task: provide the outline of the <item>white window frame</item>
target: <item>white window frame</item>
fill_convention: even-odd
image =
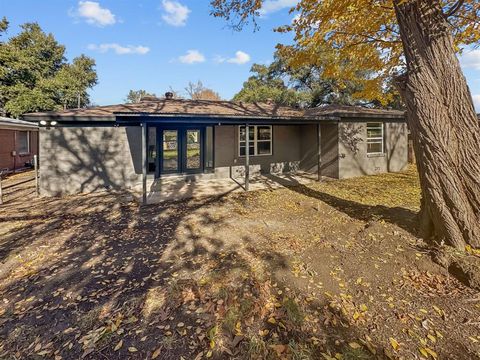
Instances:
[[[250,147],[253,143],[254,150],[254,154],[249,154],[249,156],[271,156],[273,153],[273,129],[271,125],[249,125],[249,128],[254,128],[254,139],[249,141]],[[238,126],[238,156],[243,159],[246,155],[246,141],[241,141],[241,128],[246,128],[246,126]],[[270,140],[258,140],[258,127],[268,127],[270,130]],[[258,154],[258,143],[266,143],[270,143],[270,152],[265,154]],[[240,151],[242,142],[245,143],[245,155],[241,155],[241,151]],[[249,136],[246,132],[246,137]]]
[[[17,143],[17,147],[19,144],[19,139],[20,133],[25,132],[27,135],[27,151],[20,151],[20,149],[18,150],[18,154],[21,155],[31,154],[30,153],[30,131],[20,130],[16,133],[18,134]]]
[[[384,154],[385,152],[385,124],[382,122],[369,122],[366,124],[367,134],[367,154],[370,155],[375,155]],[[369,137],[368,132],[369,127],[373,127],[368,125],[372,125],[374,124],[376,129],[380,124],[381,134],[381,136],[377,137]],[[381,145],[381,152],[369,152],[368,149],[368,144],[377,144],[380,143]]]

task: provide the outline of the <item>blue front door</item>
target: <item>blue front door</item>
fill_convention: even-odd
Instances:
[[[179,128],[158,128],[158,134],[157,134],[159,154],[159,166],[160,174],[198,173],[203,171],[203,152],[202,148],[203,128],[177,127]]]

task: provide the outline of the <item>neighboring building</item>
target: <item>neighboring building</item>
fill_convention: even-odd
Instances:
[[[246,164],[251,175],[257,173],[308,172],[332,178],[342,178],[402,170],[407,165],[408,153],[407,128],[403,112],[356,107],[332,106],[304,110],[269,104],[252,104],[217,101],[159,99],[148,97],[139,103],[52,112],[27,114],[23,118],[40,122],[41,193],[48,195],[88,192],[104,188],[123,189],[132,188],[149,179],[176,176],[198,178],[234,178],[248,175]],[[246,125],[249,129],[248,154],[245,133]],[[57,125],[51,126],[53,120]]]
[[[0,170],[6,170],[11,171],[27,167],[33,165],[33,157],[38,154],[38,126],[30,122],[2,117],[0,117]]]

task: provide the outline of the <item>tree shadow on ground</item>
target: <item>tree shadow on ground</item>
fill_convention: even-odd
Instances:
[[[344,213],[352,218],[366,222],[383,219],[385,221],[396,225],[416,236],[418,235],[417,212],[403,207],[390,207],[382,205],[367,205],[335,196],[318,190],[312,187],[300,183],[293,177],[286,176],[280,177],[271,174],[266,176],[271,180],[286,187],[291,190],[303,195],[323,202]]]
[[[21,358],[58,355],[65,359],[90,358],[143,358],[160,348],[159,360],[181,357],[193,358],[201,352],[205,356],[210,349],[216,358],[272,356],[276,352],[269,346],[283,343],[299,353],[338,346],[338,340],[358,337],[355,327],[342,325],[342,321],[324,331],[318,344],[312,344],[311,335],[295,318],[285,304],[285,296],[279,296],[271,272],[289,267],[289,259],[283,254],[258,248],[256,239],[246,234],[237,240],[224,235],[235,230],[229,222],[230,212],[217,212],[225,203],[225,198],[211,198],[159,204],[139,208],[135,203],[127,202],[118,194],[99,194],[58,199],[43,199],[10,205],[0,211],[0,222],[10,226],[2,236],[0,274],[1,281],[0,296],[3,300],[0,309],[0,357]],[[269,311],[286,317],[282,330],[268,322]],[[311,303],[312,311],[330,311],[326,305]],[[266,329],[278,334],[278,338],[269,335],[259,336],[258,331]],[[269,308],[274,297],[283,304],[280,308]],[[242,340],[237,343],[237,322],[241,323]],[[121,340],[123,345],[117,350],[113,349]]]

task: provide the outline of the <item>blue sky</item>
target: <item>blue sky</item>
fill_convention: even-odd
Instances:
[[[256,32],[250,27],[241,32],[233,32],[222,19],[216,19],[209,15],[209,0],[146,0],[142,1],[122,0],[14,0],[0,0],[0,16],[6,16],[11,24],[8,36],[19,32],[19,25],[26,22],[38,22],[45,31],[53,33],[57,40],[66,46],[69,60],[83,53],[96,59],[99,83],[91,92],[92,102],[100,105],[121,103],[130,89],[143,89],[161,95],[171,87],[178,91],[183,91],[188,82],[200,80],[207,86],[219,92],[222,97],[229,99],[237,92],[248,77],[252,63],[265,63],[270,61],[277,43],[290,43],[291,35],[272,32],[276,26],[291,22],[292,15],[288,14],[288,10],[295,0],[266,0],[264,17],[259,20],[260,30]],[[462,63],[479,111],[480,109],[480,49],[463,56]]]

